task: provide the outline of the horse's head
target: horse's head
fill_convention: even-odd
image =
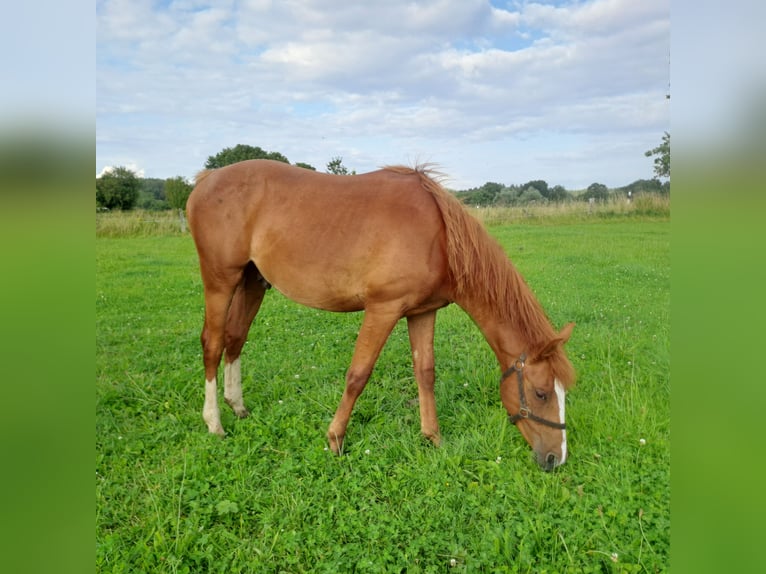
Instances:
[[[570,323],[564,327],[556,337],[539,349],[535,350],[528,356],[522,355],[503,374],[500,387],[501,399],[509,415],[511,422],[515,423],[524,437],[535,452],[537,462],[544,470],[549,471],[564,463],[567,457],[567,448],[565,422],[565,392],[574,382],[574,371],[562,347],[570,337],[574,324]]]

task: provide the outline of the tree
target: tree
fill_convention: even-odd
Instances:
[[[278,152],[268,152],[257,146],[254,147],[246,144],[238,144],[233,148],[225,148],[220,152],[214,156],[209,156],[205,164],[205,169],[214,169],[242,161],[253,159],[268,159],[282,162],[290,164],[288,160],[285,156]]]
[[[619,189],[618,191],[628,194],[629,193],[634,196],[640,193],[653,193],[660,194],[664,193],[663,189],[663,185],[657,178],[649,180],[643,179],[637,180]]]
[[[645,156],[647,157],[658,156],[654,158],[654,172],[657,178],[670,178],[670,136],[669,132],[665,132],[662,138],[662,143],[657,147],[645,152]]]
[[[509,187],[501,186],[500,191],[493,195],[492,204],[496,206],[510,206],[516,204],[520,191],[520,190],[515,187]],[[487,190],[487,186],[491,183],[486,183],[483,189]],[[501,184],[493,184],[497,186]]]
[[[183,210],[186,206],[186,202],[193,188],[193,187],[186,179],[181,176],[175,176],[177,177],[166,179],[164,186],[164,190],[165,196],[171,208]]]
[[[540,201],[545,199],[542,193],[537,187],[532,185],[527,185],[523,190],[518,197],[518,202],[522,204],[526,204]]]
[[[532,180],[520,186],[523,191],[531,187],[535,188],[544,198],[548,198],[549,194],[549,190],[548,183],[543,180]]]
[[[317,171],[315,167],[307,163],[303,162],[297,162],[294,166],[299,167],[313,171]]]
[[[337,156],[327,163],[326,172],[337,175],[354,175],[357,173],[353,170],[349,172],[348,168],[342,164],[342,157]]]
[[[556,185],[549,189],[548,198],[551,201],[565,201],[570,199],[570,195],[564,187],[560,185]]]
[[[164,192],[165,179],[156,178],[139,178],[139,196],[136,205],[138,208],[150,210],[162,210],[168,208]]]
[[[140,185],[139,180],[134,172],[125,167],[117,167],[97,178],[96,179],[96,200],[99,207],[110,209],[130,210],[134,207],[138,198]]]
[[[599,183],[592,183],[587,189],[582,197],[585,199],[590,199],[592,198],[601,201],[607,199],[609,195],[609,191],[606,185]]]
[[[458,197],[464,204],[475,206],[487,206],[499,202],[509,201],[511,196],[515,196],[515,189],[510,192],[505,194],[502,199],[498,197],[501,193],[507,191],[503,184],[492,182],[487,182],[480,187],[459,192]]]
[[[178,210],[181,232],[185,234],[186,228],[186,223],[184,213],[187,200],[193,188],[191,184],[186,181],[186,179],[180,176],[175,176],[177,177],[166,179],[164,188],[165,196],[171,207]]]

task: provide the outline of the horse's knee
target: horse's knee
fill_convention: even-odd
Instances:
[[[222,342],[213,334],[209,328],[205,327],[202,331],[200,337],[200,342],[205,355],[214,355],[222,351]]]
[[[352,396],[357,397],[361,394],[369,379],[372,371],[368,369],[356,369],[352,368],[348,370],[346,377],[346,393]]]

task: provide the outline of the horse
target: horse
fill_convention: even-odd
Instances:
[[[496,356],[501,370],[500,396],[507,413],[532,448],[538,464],[547,472],[566,462],[565,393],[575,382],[575,371],[564,350],[575,323],[568,323],[557,333],[533,293],[500,246],[454,196],[441,186],[441,176],[430,165],[390,166],[360,175],[330,175],[273,160],[249,160],[198,173],[187,203],[188,224],[196,246],[204,291],[204,323],[201,335],[205,380],[203,419],[210,433],[224,436],[217,396],[217,371],[224,355],[224,400],[241,419],[249,414],[243,400],[240,356],[248,331],[270,286],[301,305],[333,312],[364,312],[340,402],[325,436],[333,453],[341,454],[352,409],[369,379],[382,348],[399,319],[406,318],[418,398],[422,434],[438,447],[441,441],[434,394],[434,332],[436,311],[454,302],[472,318]]]

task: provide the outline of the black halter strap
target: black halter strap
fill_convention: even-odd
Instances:
[[[517,375],[518,386],[519,392],[520,408],[518,413],[514,415],[509,414],[509,420],[514,424],[522,418],[531,420],[549,427],[564,430],[566,427],[565,423],[559,423],[548,420],[533,414],[527,404],[524,388],[523,379],[523,371],[525,364],[526,356],[524,353],[501,375],[501,383],[515,372]]]

